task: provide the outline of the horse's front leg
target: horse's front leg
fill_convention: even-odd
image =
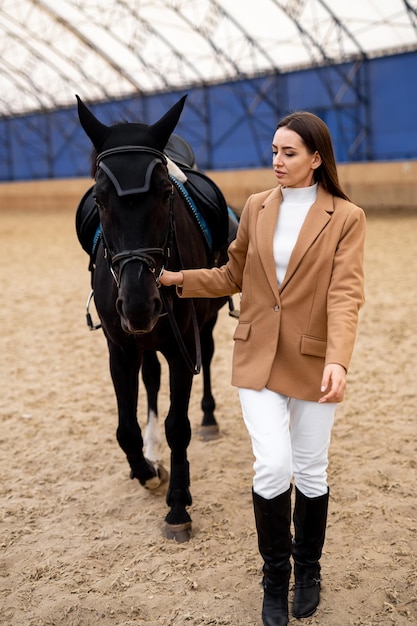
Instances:
[[[165,532],[166,537],[181,542],[189,541],[191,535],[191,518],[186,508],[192,504],[192,499],[190,491],[190,482],[189,463],[187,457],[187,449],[191,439],[191,428],[188,416],[188,411],[193,375],[187,368],[182,359],[169,363],[170,390],[171,398],[170,408],[165,423],[166,439],[171,451],[171,469],[169,485],[166,501],[170,509],[165,519],[166,523]]]
[[[118,410],[118,426],[116,435],[118,443],[126,455],[131,470],[130,477],[138,479],[141,485],[149,489],[157,489],[163,480],[163,475],[158,466],[145,458],[143,451],[143,440],[141,430],[137,418],[137,411],[139,384],[138,377],[141,361],[141,356],[134,341],[127,342],[121,347],[109,341],[110,369],[117,400]]]
[[[203,393],[201,405],[203,416],[199,432],[199,437],[205,441],[211,441],[220,437],[219,427],[214,414],[215,408],[215,400],[212,393],[211,374],[211,364],[214,352],[214,344],[213,331],[217,318],[217,314],[205,325],[200,334],[201,342],[202,363],[203,383]]]
[[[143,353],[142,370],[142,377],[146,391],[147,397],[147,422],[144,437],[144,453],[147,459],[155,463],[159,462],[160,457],[161,441],[158,419],[158,394],[160,389],[161,373],[161,366],[155,350],[148,350]]]

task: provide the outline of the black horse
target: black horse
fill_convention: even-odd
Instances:
[[[209,427],[217,428],[210,382],[210,365],[214,349],[212,333],[219,309],[226,303],[226,298],[187,300],[178,298],[173,289],[158,286],[158,276],[164,267],[171,269],[207,267],[224,263],[227,257],[227,245],[230,240],[227,208],[218,212],[218,226],[214,240],[208,241],[206,220],[186,191],[187,182],[183,183],[170,173],[164,149],[178,121],[184,105],[185,96],[153,125],[126,122],[110,126],[102,124],[77,96],[79,119],[84,130],[91,140],[95,151],[95,184],[91,193],[99,221],[99,234],[96,238],[92,270],[92,282],[95,304],[108,345],[111,373],[118,405],[117,439],[127,458],[131,471],[130,475],[148,489],[157,489],[167,477],[167,473],[158,461],[158,454],[152,447],[151,434],[144,440],[137,418],[137,410],[140,368],[147,389],[149,411],[156,418],[156,405],[160,373],[156,352],[162,352],[169,366],[170,406],[165,422],[165,434],[171,453],[171,464],[166,502],[170,510],[165,519],[165,535],[178,541],[187,541],[191,534],[191,518],[187,510],[191,503],[189,467],[187,451],[191,436],[188,408],[193,377],[202,367],[204,378],[203,417]]]

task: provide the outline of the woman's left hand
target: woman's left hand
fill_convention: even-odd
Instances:
[[[164,269],[161,273],[158,279],[158,284],[165,286],[170,286],[174,285],[177,286],[181,286],[183,282],[183,273],[180,271],[169,271]]]
[[[321,388],[321,392],[329,391],[319,399],[319,403],[334,402],[341,402],[343,399],[346,386],[346,371],[344,367],[339,364],[331,363],[325,366],[322,379]]]

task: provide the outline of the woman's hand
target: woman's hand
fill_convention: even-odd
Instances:
[[[173,286],[171,285],[181,286],[183,282],[183,273],[180,271],[176,272],[170,271],[164,269],[162,273],[159,278],[158,283],[163,286]]]
[[[346,386],[346,370],[340,364],[332,363],[325,366],[322,379],[321,388],[321,392],[329,391],[319,399],[319,403],[334,402],[341,402],[343,399]]]

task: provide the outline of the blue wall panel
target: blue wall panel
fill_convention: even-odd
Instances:
[[[417,51],[374,59],[357,66],[353,64],[308,69],[291,73],[266,75],[251,79],[190,89],[184,110],[176,131],[190,142],[195,152],[197,164],[204,169],[237,169],[269,166],[271,162],[271,142],[277,122],[284,114],[297,109],[307,109],[317,114],[329,125],[338,162],[417,159]],[[74,106],[66,109],[11,118],[0,119],[0,181],[87,176],[90,171],[91,144],[79,125],[74,96]],[[186,92],[180,91],[125,99],[90,106],[101,121],[108,124],[124,120],[153,123]],[[354,77],[350,86],[345,79],[348,74]],[[360,99],[357,89],[360,84]]]
[[[373,89],[373,97],[372,120],[375,152],[378,156],[378,160],[392,160],[416,158],[417,152],[417,54],[412,54],[387,57],[376,60],[374,64],[372,81]]]

